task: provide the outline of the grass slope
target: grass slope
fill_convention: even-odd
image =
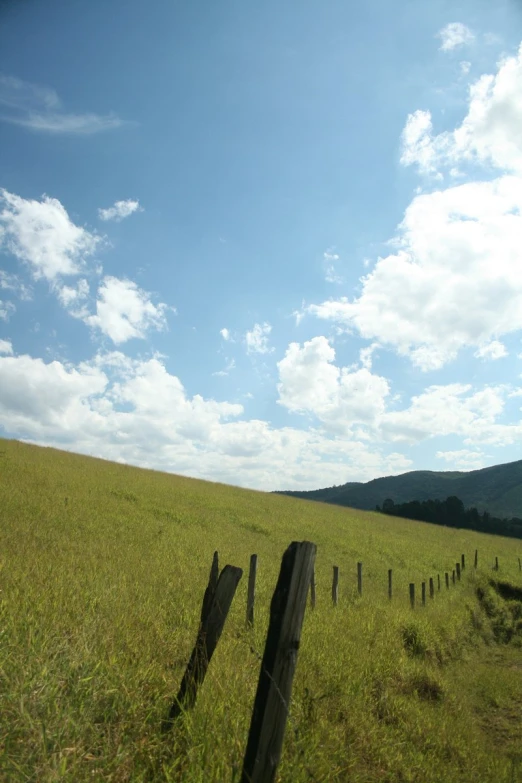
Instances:
[[[518,739],[522,728],[521,603],[509,585],[522,586],[516,541],[449,529],[148,471],[12,441],[0,441],[0,781],[75,781],[181,781],[207,783],[237,780],[241,767],[267,625],[269,604],[283,552],[290,541],[308,539],[319,545],[316,564],[317,609],[306,614],[278,781],[336,781],[414,783],[522,780]],[[225,629],[193,712],[185,716],[170,737],[161,737],[160,724],[177,689],[194,641],[213,550],[218,548],[222,565],[229,562],[247,569],[251,552],[259,555],[255,630],[245,630],[246,573],[241,581]],[[408,585],[453,568],[462,552],[470,564],[475,547],[479,550],[480,570],[465,569],[463,581],[412,612],[407,601]],[[340,603],[336,610],[330,605],[331,565],[340,565]],[[489,583],[494,556],[499,556],[505,599]],[[364,563],[364,596],[356,594],[356,561]],[[391,603],[386,596],[388,567],[394,570],[395,595]]]
[[[414,471],[397,476],[383,477],[364,483],[348,483],[340,486],[308,491],[288,491],[281,494],[356,508],[373,510],[387,498],[391,498],[396,504],[417,500],[439,499],[443,500],[452,495],[459,497],[466,508],[475,507],[481,512],[486,510],[494,516],[501,518],[522,517],[522,460],[469,472],[450,472]]]

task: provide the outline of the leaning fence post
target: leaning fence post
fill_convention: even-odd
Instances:
[[[415,586],[414,582],[409,584],[409,589],[410,605],[413,610],[415,607]]]
[[[246,619],[247,625],[252,626],[254,625],[254,615],[255,593],[255,586],[257,570],[257,554],[252,554],[250,558],[249,577],[248,584]]]
[[[283,555],[278,581],[271,601],[269,625],[252,716],[240,783],[273,783],[280,758],[289,706],[306,603],[316,552],[315,544],[305,541],[292,543]]]
[[[447,572],[445,572],[445,580],[446,588],[449,589],[449,573]]]
[[[432,577],[430,577],[429,580],[429,586],[430,598],[434,599],[434,581]]]
[[[389,599],[392,599],[392,569],[388,569],[388,595]]]
[[[203,683],[211,658],[221,635],[228,612],[238,584],[242,574],[242,569],[229,565],[225,565],[215,585],[215,570],[217,566],[217,553],[215,553],[208,586],[203,600],[201,618],[195,645],[180,686],[178,694],[170,708],[168,716],[163,722],[162,727],[164,731],[172,727],[174,721],[184,710],[192,708],[195,703],[199,686]]]
[[[339,570],[339,566],[333,566],[333,570],[332,593],[332,601],[334,606],[337,606],[338,600],[338,592]]]
[[[474,561],[474,568],[476,569],[478,566],[478,550],[475,550]]]
[[[357,572],[358,588],[358,592],[361,597],[362,595],[362,562],[358,562],[357,565]]]
[[[456,572],[457,580],[459,580],[460,582],[461,576],[461,565],[458,561],[456,564]]]
[[[426,602],[426,583],[423,581],[421,585],[421,591],[422,601],[422,605],[425,606]]]
[[[315,569],[312,569],[312,572],[310,582],[310,590],[311,608],[315,610],[316,602],[316,592],[315,573]]]

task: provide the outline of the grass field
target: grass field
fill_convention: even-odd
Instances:
[[[12,782],[154,781],[229,782],[239,778],[266,631],[269,605],[284,550],[293,539],[316,542],[317,608],[306,613],[279,776],[280,782],[349,781],[357,782],[522,781],[522,601],[503,599],[489,583],[492,577],[522,588],[517,558],[522,555],[521,542],[173,476],[0,439],[0,780]],[[195,639],[202,597],[215,548],[221,560],[245,569],[227,623],[194,710],[185,715],[168,738],[161,735],[160,724],[176,692]],[[462,582],[412,612],[408,603],[408,585],[450,570],[463,552],[468,560]],[[247,574],[250,553],[259,555],[255,629],[245,629]],[[331,565],[340,566],[339,606],[331,607]],[[364,595],[357,596],[356,561],[364,562]],[[387,568],[393,568],[395,593],[391,603],[387,597]],[[471,567],[475,549],[479,550],[479,569]],[[496,555],[501,565],[498,574],[491,569]]]

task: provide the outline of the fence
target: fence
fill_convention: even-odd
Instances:
[[[252,714],[240,783],[273,783],[280,759],[289,707],[304,615],[309,592],[312,611],[316,607],[315,544],[305,541],[292,543],[284,553],[277,583],[271,602],[269,624]],[[199,688],[203,682],[211,659],[220,637],[236,590],[243,573],[241,568],[227,564],[219,574],[218,555],[215,551],[208,583],[203,599],[199,626],[195,644],[177,695],[162,726],[163,731],[169,731],[184,712],[194,706]],[[252,554],[250,560],[247,595],[246,623],[249,628],[254,626],[255,591],[258,561],[257,554]],[[340,567],[333,565],[331,599],[334,607],[338,607],[339,597]],[[466,567],[465,553],[452,570],[452,584],[456,585]],[[363,597],[363,563],[358,561],[356,573],[358,596]],[[416,584],[409,582],[409,601],[411,609],[416,608]],[[393,599],[393,569],[388,569],[388,600]],[[428,580],[430,602],[435,599],[435,579],[431,575]],[[421,604],[426,607],[426,581],[421,581]],[[445,571],[445,589],[450,590],[449,571]],[[474,568],[478,569],[478,550],[474,551]],[[441,592],[441,577],[437,573],[437,592]],[[499,571],[499,562],[496,556],[493,570]],[[522,558],[518,558],[519,571],[522,571]]]

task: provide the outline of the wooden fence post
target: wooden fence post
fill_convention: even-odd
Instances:
[[[252,716],[240,783],[270,783],[274,781],[281,753],[303,620],[316,552],[315,544],[306,541],[292,543],[283,555],[278,581],[271,601],[269,625]]]
[[[174,721],[184,710],[192,708],[195,703],[199,686],[203,683],[211,658],[221,635],[228,612],[238,584],[242,574],[242,569],[229,565],[225,565],[215,585],[215,572],[217,565],[217,553],[215,553],[208,586],[203,599],[201,618],[195,645],[180,686],[178,694],[169,711],[168,717],[163,721],[162,728],[165,731],[172,727]]]
[[[415,586],[414,582],[409,584],[409,589],[410,605],[413,610],[415,607]]]
[[[461,557],[461,569],[464,570],[465,568],[465,554],[462,554]]]
[[[361,597],[362,595],[362,562],[358,562],[357,565],[357,572],[358,588],[358,592]]]
[[[332,601],[334,606],[337,606],[338,600],[338,592],[339,570],[339,566],[333,566],[333,571],[332,594]]]
[[[388,595],[389,599],[392,599],[393,590],[392,589],[392,569],[388,569]]]
[[[257,570],[257,554],[251,554],[250,561],[248,584],[246,619],[247,625],[253,627],[254,623],[255,586]]]
[[[518,557],[519,572],[520,571],[522,571],[522,561],[520,557]]]
[[[429,584],[430,598],[434,599],[434,581],[432,577],[430,577],[429,580]]]
[[[447,572],[445,572],[445,580],[446,588],[449,589],[449,573]]]
[[[426,583],[423,581],[421,585],[421,591],[422,601],[422,605],[425,606],[426,602]]]
[[[458,561],[456,564],[456,570],[457,580],[459,580],[460,582],[461,576],[461,565]]]
[[[315,573],[315,569],[312,569],[310,584],[310,590],[311,608],[315,610],[316,602],[316,592]]]
[[[454,585],[456,581],[456,573],[454,568],[452,571],[452,581]]]
[[[474,568],[476,569],[478,566],[478,550],[475,550],[474,563]]]
[[[498,556],[496,556],[495,559],[495,570],[498,571],[499,569]]]
[[[438,591],[442,590],[441,589],[441,581],[440,574],[437,575],[438,587]]]

